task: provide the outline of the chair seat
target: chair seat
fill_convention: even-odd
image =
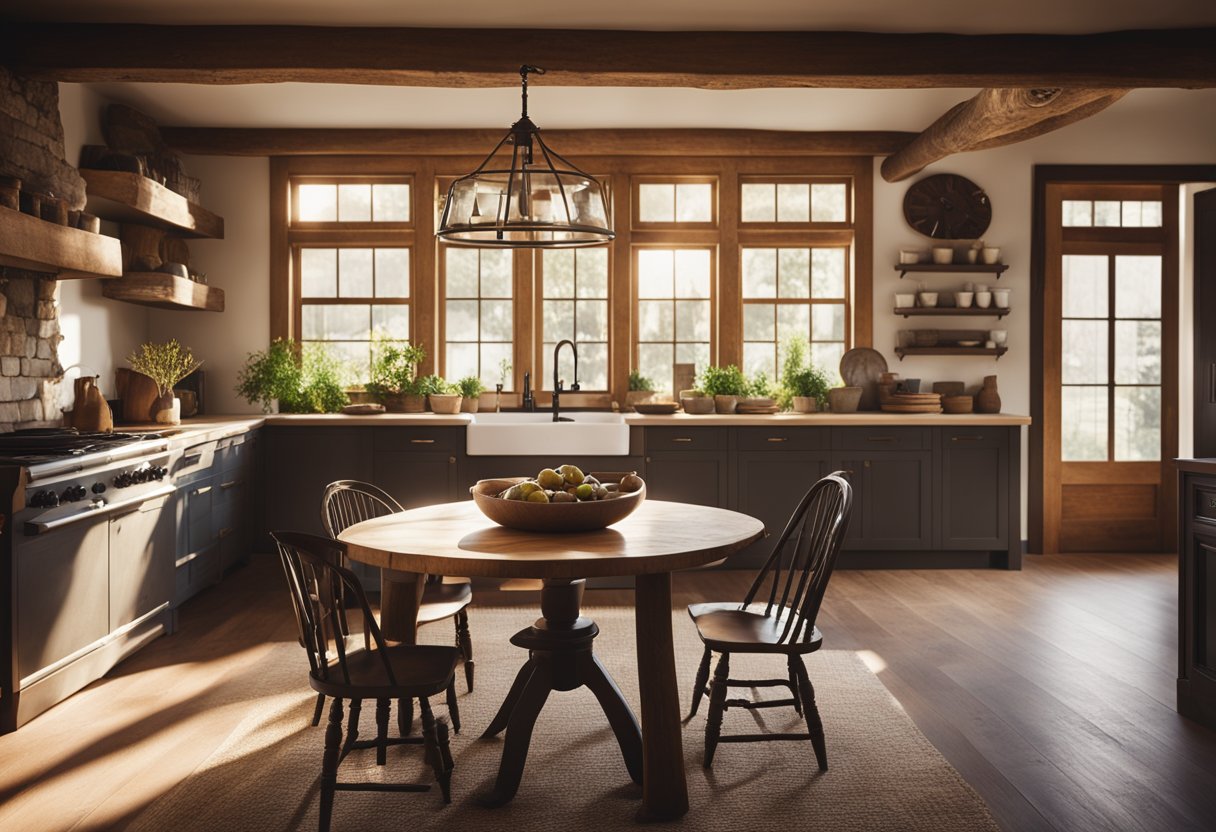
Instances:
[[[315,671],[310,675],[310,686],[318,692],[332,697],[370,699],[432,696],[445,691],[452,680],[460,657],[459,650],[454,647],[423,645],[397,645],[387,647],[385,651],[398,684],[391,684],[387,676],[380,651],[360,650],[346,654],[350,683],[345,682],[336,661],[332,663],[328,680],[319,678]]]
[[[472,599],[471,583],[436,583],[425,584],[418,616],[418,624],[425,624],[454,616],[469,604]]]
[[[718,652],[803,654],[817,651],[822,646],[822,635],[817,627],[813,628],[811,636],[808,640],[785,644],[780,640],[788,617],[794,613],[784,608],[780,615],[766,616],[762,614],[763,605],[754,605],[750,610],[741,610],[737,602],[710,602],[690,605],[687,610],[697,628],[699,637],[706,646]]]

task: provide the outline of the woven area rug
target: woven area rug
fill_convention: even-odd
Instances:
[[[711,771],[701,767],[706,706],[683,730],[691,811],[669,827],[692,830],[919,830],[972,832],[998,829],[982,800],[928,741],[872,672],[852,652],[823,650],[807,658],[826,732],[830,771],[819,773],[810,743],[781,742],[720,745]],[[536,618],[533,610],[517,608],[471,608],[470,616],[476,654],[476,690],[468,695],[458,670],[462,732],[453,736],[453,804],[444,807],[437,788],[425,794],[337,793],[333,819],[334,832],[390,830],[535,830],[539,832],[628,828],[634,825],[642,791],[629,780],[613,736],[590,691],[552,693],[537,723],[521,788],[513,803],[498,809],[483,808],[478,799],[493,785],[502,740],[479,740],[526,655],[506,639]],[[137,832],[240,830],[262,832],[317,829],[318,784],[324,729],[309,726],[314,698],[307,686],[305,653],[297,644],[282,643],[273,652],[247,701],[247,715],[226,742],[187,779],[142,812],[128,828]],[[595,650],[638,712],[634,622],[631,608],[585,608],[602,628]],[[374,751],[352,752],[339,771],[339,779],[433,782],[418,746],[391,747],[388,766],[374,766]],[[791,709],[777,708],[759,712],[728,711],[725,732],[798,731],[805,727]],[[682,707],[687,713],[689,691],[701,651],[692,623],[677,611],[674,626]],[[782,676],[784,659],[734,657],[731,670],[736,679]],[[444,621],[422,629],[422,642],[447,644],[452,630]],[[363,710],[361,737],[374,737],[374,706]],[[763,689],[760,696],[779,697],[781,689]],[[436,714],[446,712],[437,697]]]

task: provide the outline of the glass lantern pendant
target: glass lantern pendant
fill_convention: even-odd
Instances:
[[[603,184],[548,147],[527,112],[528,74],[545,74],[543,69],[526,65],[520,68],[522,108],[521,117],[474,171],[455,180],[448,191],[436,237],[449,244],[483,247],[523,248],[567,248],[603,245],[615,238]]]

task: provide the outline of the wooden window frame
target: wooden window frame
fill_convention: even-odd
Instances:
[[[639,367],[640,345],[636,323],[639,319],[639,301],[638,284],[639,274],[638,263],[639,253],[644,250],[705,250],[709,251],[710,275],[710,323],[709,354],[711,363],[721,363],[718,358],[719,328],[718,302],[720,295],[718,284],[720,253],[718,247],[708,243],[664,243],[635,244],[630,251],[631,278],[630,285],[632,335],[629,345],[630,369]],[[673,340],[669,342],[662,341],[646,342],[660,344],[671,343],[674,350],[675,344],[701,342],[682,342],[675,338],[675,303],[682,298],[674,295],[670,298],[647,298],[643,300],[671,301],[673,308]],[[685,298],[685,300],[706,300],[702,298]],[[673,396],[680,392],[673,390]],[[674,274],[673,270],[673,292],[674,288]]]
[[[543,305],[545,300],[562,300],[558,298],[546,298],[544,294],[544,258],[543,253],[534,254],[534,288],[533,319],[535,323],[534,352],[532,358],[533,366],[540,369],[541,377],[534,376],[533,390],[551,395],[552,391],[544,388],[546,382],[553,383],[544,377],[545,355],[547,351],[545,347]],[[583,387],[581,393],[601,395],[610,395],[612,386],[613,353],[617,346],[614,336],[613,294],[614,252],[611,246],[607,248],[607,296],[603,298],[588,298],[584,300],[601,300],[607,304],[607,360],[606,377],[608,385],[607,389],[599,389]],[[577,302],[580,298],[577,293],[577,253],[576,256],[576,272],[575,295],[571,300],[576,303],[575,320],[577,330]]]
[[[521,352],[526,340],[519,338],[521,324],[528,326],[527,314],[521,315],[521,309],[529,309],[530,297],[526,280],[521,278],[521,260],[529,260],[528,251],[505,249],[511,255],[512,307],[512,342],[511,359],[512,371],[503,392],[514,392],[516,388],[514,383],[515,369],[520,366]],[[447,376],[446,349],[448,342],[446,330],[446,254],[442,248],[438,251],[436,262],[437,303],[438,307],[437,322],[438,326],[435,344],[437,372],[450,381],[457,381]],[[474,298],[459,297],[455,300],[476,300],[479,305],[479,337],[480,333],[480,303],[486,300],[509,300],[505,298],[484,297],[480,294],[480,275],[478,296]],[[453,343],[481,343],[480,336],[476,342],[466,341]],[[521,298],[521,293],[528,297],[528,304]],[[478,247],[463,247],[478,252]]]
[[[762,175],[750,174],[740,176],[738,184],[739,226],[741,230],[853,230],[855,222],[856,201],[854,197],[855,182],[852,177],[840,176],[798,175]],[[816,184],[842,184],[846,186],[846,219],[842,221],[818,221],[811,219],[804,221],[746,221],[742,219],[742,188],[748,184],[805,184],[809,187]],[[813,212],[813,200],[809,205]],[[775,217],[777,206],[774,202]]]
[[[647,175],[631,175],[630,180],[631,204],[629,214],[629,219],[632,229],[642,231],[712,231],[718,229],[720,225],[721,186],[717,175]],[[708,222],[685,221],[644,221],[640,219],[640,186],[648,184],[669,184],[675,186],[683,184],[709,184],[711,188],[711,218]]]

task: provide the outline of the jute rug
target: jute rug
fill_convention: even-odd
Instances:
[[[807,658],[827,736],[830,771],[820,774],[809,743],[777,742],[720,745],[712,770],[702,768],[705,705],[683,732],[691,811],[671,827],[690,830],[920,830],[969,832],[998,829],[982,800],[914,725],[876,676],[852,652],[824,650]],[[453,736],[453,804],[444,807],[437,788],[425,794],[337,793],[333,830],[459,830],[564,831],[631,828],[640,804],[640,788],[629,780],[611,731],[589,690],[552,694],[536,726],[523,782],[515,800],[505,808],[485,809],[477,800],[492,787],[501,750],[501,740],[479,741],[525,656],[506,639],[536,617],[523,607],[470,610],[476,654],[476,690],[467,695],[458,670],[463,732]],[[292,642],[274,649],[247,703],[247,715],[226,742],[187,779],[140,814],[128,828],[137,832],[316,830],[323,729],[309,727],[314,698],[307,686],[305,652]],[[595,649],[637,712],[638,708],[632,609],[599,607],[585,610],[602,627]],[[353,752],[342,766],[339,779],[433,782],[417,745],[391,748],[388,767],[374,766],[374,751]],[[726,732],[797,731],[805,727],[790,708],[727,712]],[[692,623],[677,611],[674,626],[682,709],[687,712],[689,691],[701,650]],[[781,676],[785,668],[782,658],[732,660],[732,676],[745,679]],[[422,641],[447,644],[452,630],[444,621],[422,629]],[[361,736],[374,736],[374,706],[364,707]],[[778,697],[781,689],[766,689],[760,695]],[[436,699],[436,714],[446,712]]]

